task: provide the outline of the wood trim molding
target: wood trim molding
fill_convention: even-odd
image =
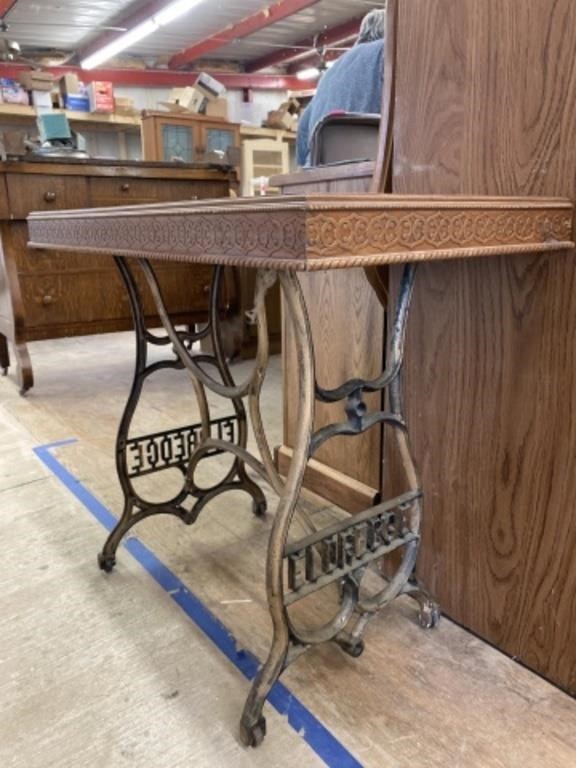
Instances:
[[[315,459],[310,459],[308,463],[304,478],[304,487],[352,514],[356,514],[380,502],[380,490],[371,487],[337,470],[330,467]],[[283,445],[275,449],[275,460],[279,473],[283,476],[287,475],[294,451],[288,446]]]
[[[520,253],[543,253],[553,250],[572,249],[572,205],[569,201],[535,198],[433,198],[356,195],[281,196],[272,202],[255,203],[247,199],[193,203],[34,213],[29,216],[30,245],[34,247],[71,249],[168,260],[305,271]]]

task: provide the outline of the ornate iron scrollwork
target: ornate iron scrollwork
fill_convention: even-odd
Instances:
[[[246,475],[248,466],[280,496],[270,535],[266,569],[268,602],[273,625],[273,640],[269,655],[253,683],[241,720],[241,737],[245,744],[257,745],[265,735],[264,702],[283,669],[311,645],[332,640],[352,656],[358,656],[363,648],[362,635],[370,618],[400,594],[410,594],[419,600],[421,624],[432,627],[439,617],[437,606],[415,581],[413,573],[418,549],[422,495],[409,449],[402,409],[400,382],[407,317],[414,281],[414,266],[406,266],[401,284],[385,370],[374,380],[353,379],[332,390],[323,389],[315,382],[313,344],[305,302],[295,273],[259,270],[257,274],[254,317],[258,326],[257,359],[250,374],[242,383],[236,383],[224,358],[219,332],[218,296],[222,270],[215,267],[210,303],[210,322],[196,333],[177,331],[169,318],[151,265],[144,259],[137,259],[166,332],[163,336],[152,335],[145,326],[142,304],[132,270],[124,258],[115,259],[129,293],[136,329],[137,353],[135,377],[117,438],[117,468],[125,499],[124,513],[105,545],[99,559],[102,569],[111,570],[119,541],[136,522],[152,514],[172,513],[190,525],[209,501],[227,490],[242,489],[252,496],[254,513],[263,514],[266,500],[259,486]],[[319,530],[298,504],[307,462],[324,442],[338,435],[358,435],[381,423],[393,430],[409,488],[403,495],[385,501],[353,517]],[[277,279],[280,283],[286,312],[292,325],[299,368],[300,391],[292,463],[285,479],[278,474],[263,426],[259,399],[268,363],[268,339],[264,296]],[[168,368],[189,371],[202,418],[199,423],[139,436],[128,435],[145,379],[157,371]],[[337,613],[324,625],[310,629],[295,626],[289,610],[295,603],[332,584],[340,585]],[[150,503],[138,495],[133,480],[175,467],[183,473],[183,486],[174,498],[162,503]],[[383,579],[382,589],[371,596],[362,595],[360,587],[369,566],[395,551],[401,555],[395,573]],[[211,488],[200,488],[194,480],[199,463],[225,453],[232,455],[232,466],[224,478]],[[313,431],[314,402],[343,402],[347,420]],[[210,419],[206,389],[231,401],[234,413],[218,419]],[[363,395],[380,390],[386,395],[387,410],[369,412]],[[260,459],[247,451],[247,412],[242,399],[246,397]],[[149,345],[167,346],[172,356],[150,365],[146,360]],[[214,352],[211,356],[192,352],[193,342],[210,335]],[[307,533],[289,544],[289,531],[297,517]],[[206,369],[217,370],[217,379]]]

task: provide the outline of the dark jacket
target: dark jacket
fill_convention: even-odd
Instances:
[[[381,113],[381,104],[383,84],[384,50],[384,41],[358,44],[341,56],[331,68],[327,70],[321,79],[314,97],[300,118],[297,139],[297,161],[299,165],[310,165],[310,142],[314,129],[318,122],[331,112],[338,111],[377,114]]]

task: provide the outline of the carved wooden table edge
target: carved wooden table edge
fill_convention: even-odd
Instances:
[[[257,746],[265,736],[264,704],[273,686],[287,666],[310,647],[332,640],[354,658],[363,652],[367,622],[400,595],[407,594],[418,600],[420,624],[427,629],[438,624],[439,607],[414,577],[420,537],[423,494],[411,454],[403,411],[401,382],[405,335],[418,260],[573,250],[571,202],[561,200],[498,198],[412,198],[389,196],[312,196],[257,203],[245,200],[33,214],[29,217],[31,246],[113,254],[127,289],[134,318],[137,350],[134,378],[116,441],[116,466],[124,497],[124,511],[98,558],[101,569],[109,572],[115,566],[118,544],[133,525],[153,514],[170,514],[191,525],[210,501],[228,490],[242,489],[252,498],[252,512],[261,518],[267,511],[264,493],[248,472],[248,467],[280,497],[269,539],[266,569],[266,592],[274,632],[269,655],[252,684],[239,724],[243,744]],[[316,383],[313,340],[304,299],[296,272],[404,262],[384,369],[375,380],[351,379],[332,389],[324,389]],[[380,426],[391,430],[406,481],[403,492],[350,518],[319,530],[298,503],[306,465],[321,445],[339,435],[358,435]],[[149,259],[258,266],[255,301],[258,336],[257,357],[251,373],[244,382],[236,382],[224,357],[219,330],[218,300],[223,266],[214,267],[209,323],[196,332],[177,330],[171,322]],[[269,361],[265,298],[274,282],[279,281],[287,314],[293,328],[300,383],[297,429],[292,461],[285,479],[278,474],[263,426],[259,399]],[[134,436],[130,428],[146,378],[163,369],[187,370],[191,377],[202,421],[163,432]],[[328,586],[338,586],[338,606],[331,620],[319,626],[300,626],[289,610],[295,603]],[[163,503],[146,499],[137,488],[138,477],[176,467],[183,474],[181,491]],[[234,458],[224,480],[207,489],[198,483],[195,474],[201,462],[225,452]],[[133,272],[140,268],[164,326],[163,336],[146,328],[140,292]],[[394,551],[394,567],[370,595],[360,589],[367,569]],[[343,403],[346,419],[313,431],[315,402]],[[216,419],[210,418],[206,389],[231,401],[232,413]],[[386,409],[370,412],[363,395],[382,391]],[[259,458],[247,451],[248,413],[251,417]],[[193,352],[193,343],[210,335],[214,354]],[[149,347],[166,348],[166,358],[149,363]],[[299,525],[303,534],[290,537],[292,525]],[[385,300],[380,290],[370,281],[380,300]]]
[[[530,253],[573,248],[573,207],[570,201],[550,198],[488,198],[349,195],[282,196],[258,205],[249,199],[227,200],[206,203],[170,204],[32,214],[29,218],[30,246],[40,248],[59,247],[63,249],[81,246],[86,251],[173,260],[302,271],[371,266],[396,263],[488,256],[504,253]]]

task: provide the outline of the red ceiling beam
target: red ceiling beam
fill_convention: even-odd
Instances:
[[[181,87],[194,84],[198,73],[166,70],[108,69],[83,70],[77,67],[62,67],[44,68],[58,77],[66,73],[75,73],[82,82],[107,81],[119,86],[152,87]],[[315,82],[303,82],[295,77],[257,74],[208,72],[229,90],[243,89],[268,90],[299,90],[315,87]],[[22,72],[30,70],[26,65],[0,64],[0,77],[17,79]]]
[[[309,37],[283,49],[278,50],[250,62],[246,66],[246,72],[257,72],[270,67],[285,65],[292,62],[311,58],[317,54],[314,48],[315,37]],[[336,27],[319,32],[317,36],[317,42],[324,46],[337,46],[345,44],[357,37],[361,21],[361,17],[346,22]],[[300,50],[305,47],[309,50]]]
[[[4,19],[4,18],[13,7],[16,4],[17,0],[0,0],[0,19]]]
[[[170,68],[178,69],[194,61],[202,58],[214,51],[236,40],[241,39],[297,13],[319,2],[319,0],[278,0],[276,3],[233,24],[207,38],[196,43],[172,57],[169,63]]]

